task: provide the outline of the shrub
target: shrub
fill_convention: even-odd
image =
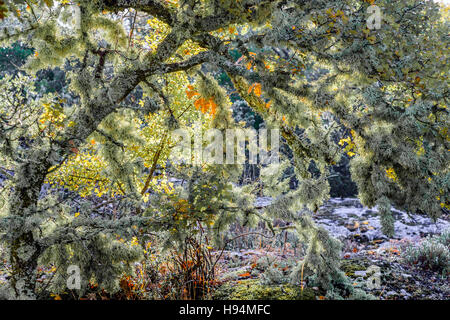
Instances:
[[[407,263],[417,265],[423,268],[441,272],[447,275],[450,271],[450,252],[449,248],[450,238],[450,229],[448,229],[441,234],[426,238],[420,245],[407,247],[404,253],[404,258]]]
[[[441,234],[437,236],[436,235],[437,241],[438,241],[448,248],[450,247],[450,228],[448,228]]]

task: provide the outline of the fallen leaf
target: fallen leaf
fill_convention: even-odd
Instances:
[[[245,273],[237,275],[240,277],[249,277],[252,275],[248,272]]]

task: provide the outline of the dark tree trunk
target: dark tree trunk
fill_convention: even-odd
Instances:
[[[10,261],[12,269],[12,274],[11,285],[15,294],[16,299],[36,299],[36,276],[38,259],[43,250],[37,238],[37,228],[30,225],[30,218],[36,214],[37,205],[41,188],[44,182],[49,165],[48,161],[41,158],[40,161],[23,163],[16,172],[14,177],[15,181],[10,200],[10,216],[13,220],[9,230],[8,238],[10,242]]]

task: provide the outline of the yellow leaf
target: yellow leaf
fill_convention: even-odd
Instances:
[[[396,180],[398,179],[395,171],[393,168],[388,168],[390,169],[386,169],[386,174],[388,178],[394,181],[398,181]]]
[[[371,44],[374,44],[376,41],[376,37],[375,36],[371,36],[367,38]]]

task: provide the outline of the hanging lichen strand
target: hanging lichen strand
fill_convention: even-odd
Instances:
[[[36,282],[39,264],[57,265],[52,290],[63,290],[68,265],[78,265],[85,276],[83,286],[92,280],[112,292],[118,289],[118,279],[144,251],[134,237],[155,231],[164,233],[166,247],[183,244],[189,231],[208,226],[217,243],[224,243],[222,235],[228,225],[235,222],[250,226],[261,220],[275,232],[269,220],[276,217],[292,222],[299,235],[309,242],[307,254],[292,275],[293,284],[300,282],[299,273],[305,271],[332,297],[352,295],[362,297],[361,292],[353,290],[339,268],[340,243],[315,225],[310,217],[329,195],[328,171],[345,152],[351,159],[351,172],[363,204],[370,207],[377,205],[384,231],[390,237],[395,231],[391,207],[437,218],[449,206],[448,59],[448,17],[434,1],[404,0],[381,0],[376,3],[384,12],[380,28],[368,29],[366,9],[375,1],[349,0],[313,1],[287,0],[117,1],[113,0],[29,1],[18,0],[0,5],[0,38],[3,46],[19,40],[35,49],[24,69],[29,74],[14,78],[5,75],[0,81],[0,168],[6,177],[0,201],[0,235],[8,250],[8,262],[11,266],[11,280],[0,291],[1,297],[29,299],[41,298],[48,288]],[[177,166],[168,161],[173,144],[169,132],[180,127],[192,129],[193,123],[200,123],[203,131],[210,128],[222,130],[238,126],[231,119],[230,102],[238,94],[264,121],[267,128],[278,128],[292,155],[283,159],[281,166],[264,166],[262,179],[274,201],[262,214],[253,207],[253,186],[236,187],[240,165]],[[37,92],[32,75],[49,67],[65,69],[68,84],[62,94]],[[284,174],[288,165],[293,166],[298,183],[298,189],[290,190]],[[223,71],[234,86],[225,90],[216,75]],[[170,173],[188,183],[178,187],[171,185]],[[124,12],[135,13],[131,18],[123,19]]]

